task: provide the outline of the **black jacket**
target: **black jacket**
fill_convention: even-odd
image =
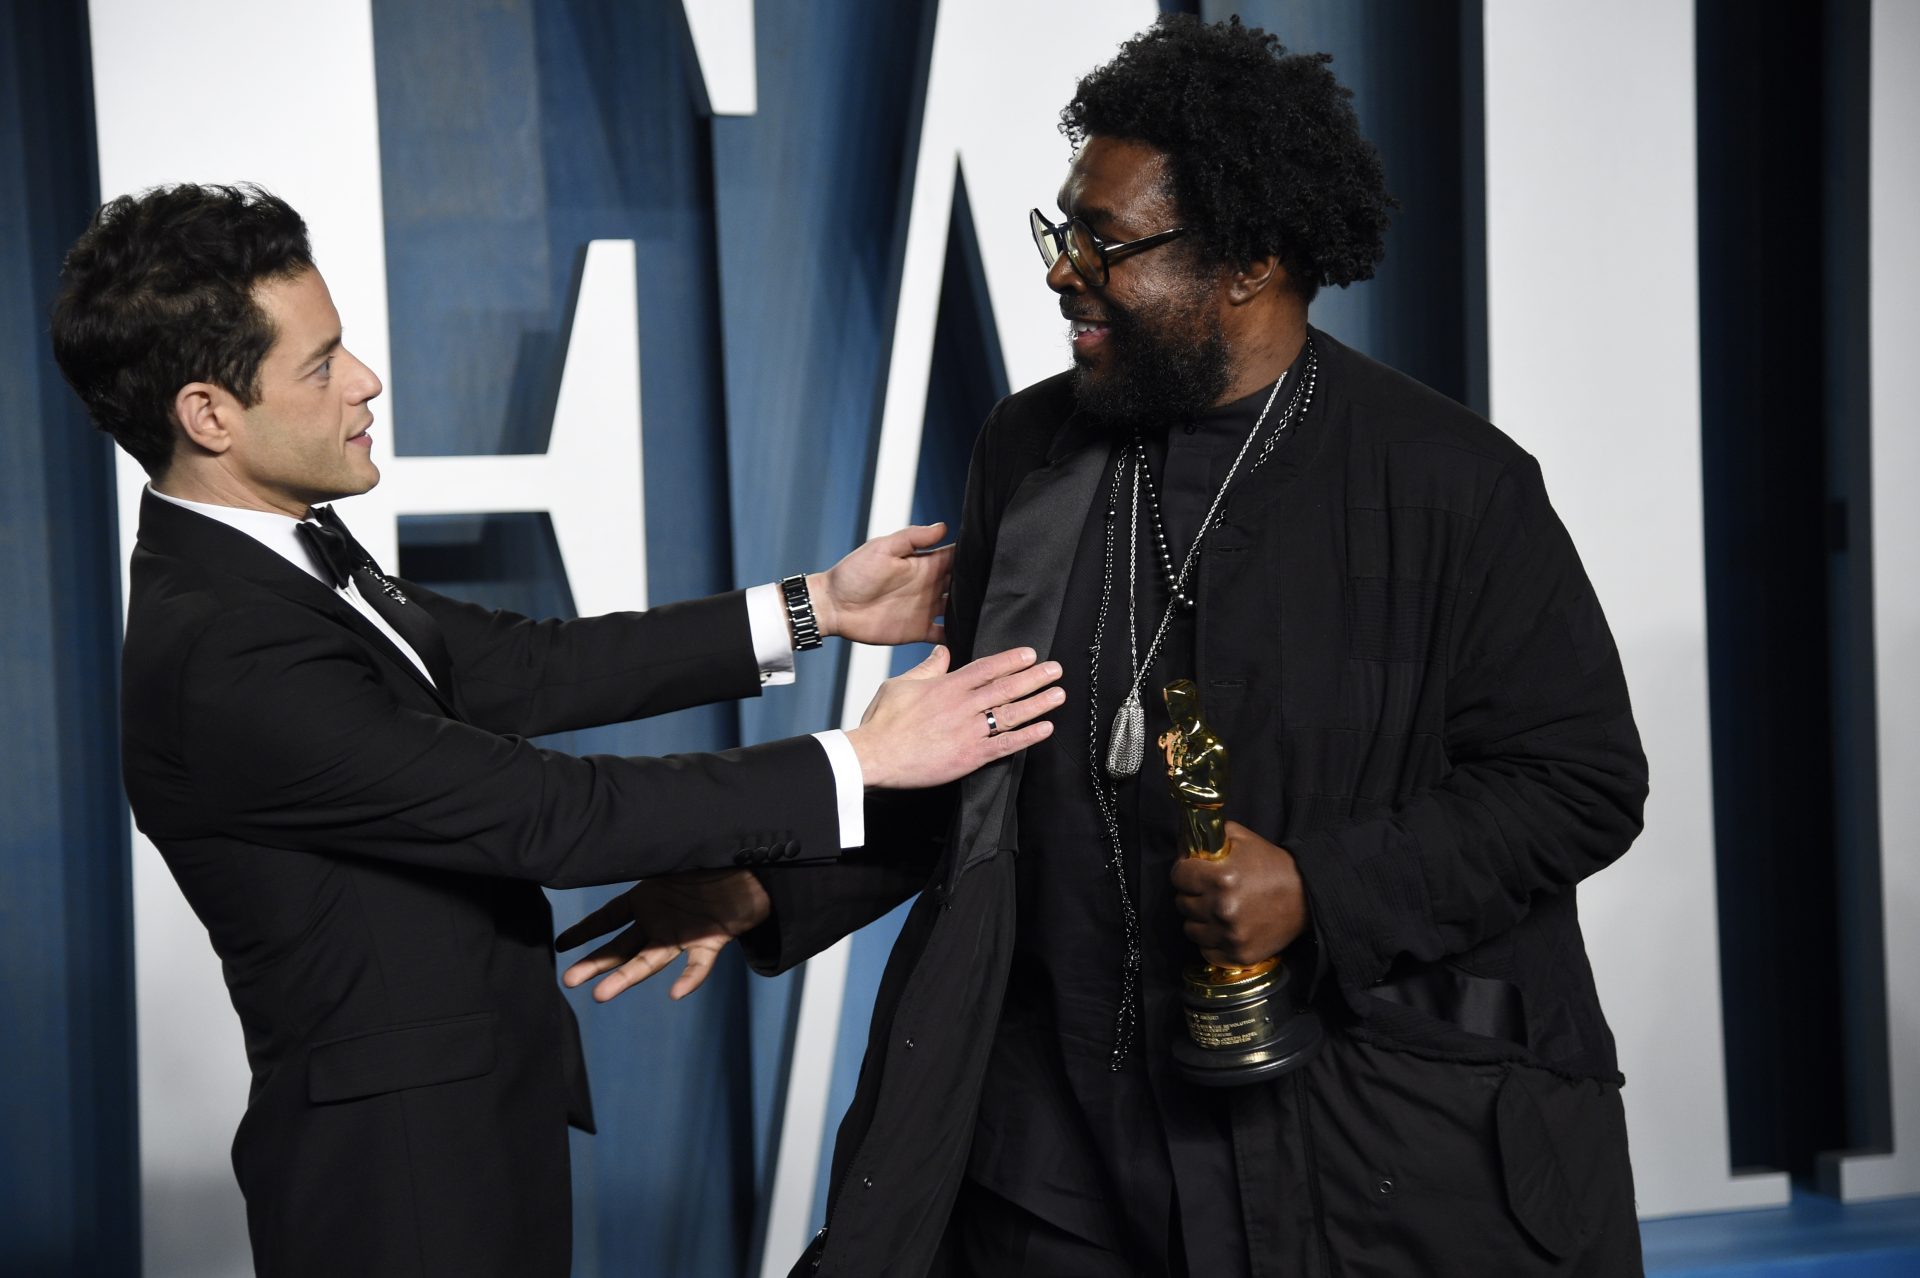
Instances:
[[[1480,417],[1318,333],[1323,389],[1297,435],[1233,494],[1201,560],[1196,658],[1209,722],[1236,753],[1228,815],[1290,849],[1300,866],[1325,967],[1319,1002],[1338,1030],[1362,1042],[1432,1058],[1539,1065],[1564,1077],[1618,1080],[1612,1039],[1598,1004],[1576,917],[1574,885],[1622,853],[1638,832],[1647,779],[1617,654],[1594,595],[1530,457]],[[1013,923],[1016,757],[968,777],[933,837],[912,825],[928,813],[876,814],[869,851],[832,867],[764,873],[776,914],[749,949],[758,967],[773,971],[797,962],[923,887],[884,973],[858,1090],[838,1135],[826,1232],[811,1252],[823,1275],[927,1272],[964,1171],[977,1097],[1001,1006]],[[1109,442],[1078,416],[1064,375],[1009,397],[989,416],[975,451],[956,562],[949,625],[958,659],[1023,643],[1066,661],[1083,654],[1052,651],[1060,598],[1080,529],[1109,462]],[[1519,1019],[1511,1040],[1465,1030],[1429,1002],[1376,995],[1430,978],[1504,992]],[[1285,1123],[1283,1092],[1235,1125]],[[1267,1187],[1242,1183],[1243,1200],[1271,1203]],[[1235,1130],[1256,1146],[1279,1135]]]
[[[132,808],[210,935],[244,1031],[254,1082],[232,1153],[260,1275],[566,1275],[570,1263],[568,1122],[592,1130],[577,1025],[555,982],[550,911],[540,886],[599,884],[681,869],[839,855],[832,772],[819,745],[805,738],[742,751],[652,759],[568,756],[535,748],[527,736],[641,717],[760,690],[742,595],[735,594],[636,614],[541,624],[449,600],[407,583],[403,591],[438,622],[450,654],[454,686],[438,688],[340,596],[242,533],[149,495],[143,501],[124,652],[123,763]]]

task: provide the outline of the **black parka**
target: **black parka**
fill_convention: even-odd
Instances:
[[[1617,652],[1594,594],[1530,455],[1474,413],[1317,332],[1322,387],[1295,438],[1233,492],[1201,558],[1196,666],[1211,726],[1234,748],[1236,784],[1226,815],[1289,849],[1301,870],[1323,968],[1317,999],[1335,1031],[1369,1047],[1503,1071],[1617,1086],[1618,1068],[1579,932],[1573,886],[1624,852],[1639,830],[1647,777]],[[838,1133],[826,1229],[796,1271],[835,1275],[922,1274],[930,1270],[965,1169],[980,1087],[1001,1010],[1014,929],[1016,802],[1023,766],[1018,756],[983,769],[943,794],[870,805],[870,844],[835,865],[764,871],[774,916],[746,945],[757,970],[783,971],[919,891],[884,973],[856,1095]],[[1022,644],[1066,662],[1084,655],[1053,650],[1061,597],[1081,528],[1109,463],[1111,442],[1077,413],[1065,374],[1008,397],[990,415],[975,448],[956,557],[948,625],[955,663]],[[1515,1041],[1469,1032],[1415,1001],[1371,993],[1413,972],[1507,992],[1522,1024]],[[1235,1150],[1276,1146],[1301,1083],[1278,1085],[1236,1109]],[[1289,1251],[1264,1205],[1281,1195],[1256,1158],[1241,1158],[1241,1192],[1257,1262]],[[1513,1206],[1539,1245],[1570,1244],[1565,1202]],[[1552,1158],[1552,1137],[1530,1132],[1515,1142]],[[1501,1096],[1502,1112],[1537,1113],[1530,1098]],[[1522,1180],[1553,1184],[1559,1169],[1523,1169]]]

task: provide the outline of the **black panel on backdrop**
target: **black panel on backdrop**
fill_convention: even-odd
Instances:
[[[1380,152],[1389,191],[1402,203],[1386,238],[1386,256],[1374,279],[1345,289],[1323,289],[1313,308],[1314,323],[1346,342],[1482,413],[1488,410],[1486,340],[1482,8],[1470,0],[1203,0],[1196,12],[1211,22],[1237,13],[1246,24],[1272,31],[1292,52],[1332,54],[1331,71],[1350,90],[1362,130]]]
[[[1848,6],[1700,0],[1697,31],[1702,440],[1714,803],[1732,1165],[1780,1168],[1809,1179],[1821,1152],[1874,1138],[1849,1126],[1847,1075],[1864,1065],[1843,996],[1840,917],[1840,865],[1872,851],[1841,841],[1834,767],[1836,731],[1847,732],[1836,692],[1827,600],[1840,583],[1838,526],[1829,455],[1868,429],[1864,415],[1837,414],[1831,389],[1852,372],[1821,335],[1865,302],[1860,264],[1827,254],[1847,215],[1865,208],[1865,171],[1835,163],[1866,119],[1838,120],[1829,88],[1830,14]],[[1662,282],[1648,280],[1650,305]]]
[[[1825,5],[1824,183],[1826,223],[1822,246],[1827,306],[1823,325],[1826,363],[1827,475],[1831,535],[1827,602],[1831,627],[1836,875],[1848,1148],[1890,1150],[1892,1126],[1881,863],[1873,609],[1872,487],[1870,466],[1869,239],[1870,4],[1864,0]],[[1834,1163],[1823,1159],[1823,1189],[1834,1193]]]
[[[139,1217],[128,828],[118,777],[117,696],[119,588],[112,443],[92,427],[52,363],[47,318],[61,258],[98,203],[90,48],[84,6],[0,0],[0,421],[0,595],[9,605],[0,616],[0,696],[10,731],[0,751],[0,970],[10,973],[0,1007],[6,1041],[0,1060],[0,1264],[5,1272],[116,1276],[139,1272]]]

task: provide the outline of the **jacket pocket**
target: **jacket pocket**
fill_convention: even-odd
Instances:
[[[1497,1138],[1509,1209],[1531,1239],[1554,1258],[1563,1260],[1583,1248],[1591,1229],[1577,1203],[1548,1121],[1523,1069],[1509,1068],[1500,1086],[1495,1105]]]
[[[488,1074],[494,1069],[497,1013],[484,1012],[366,1032],[315,1044],[310,1050],[308,1065],[308,1099],[315,1104],[339,1102],[405,1089],[464,1080]]]

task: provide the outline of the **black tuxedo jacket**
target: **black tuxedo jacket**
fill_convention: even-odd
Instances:
[[[123,660],[123,767],[132,809],[210,934],[243,1027],[254,1081],[232,1152],[260,1275],[566,1275],[570,1242],[568,1123],[593,1130],[576,1024],[555,983],[550,910],[540,887],[607,883],[678,870],[837,857],[835,782],[822,748],[805,738],[742,750],[661,758],[575,757],[539,749],[525,738],[758,693],[760,685],[742,594],[573,622],[538,622],[453,601],[403,582],[404,593],[438,622],[451,657],[453,686],[438,688],[339,595],[244,534],[148,494],[142,505]]]

